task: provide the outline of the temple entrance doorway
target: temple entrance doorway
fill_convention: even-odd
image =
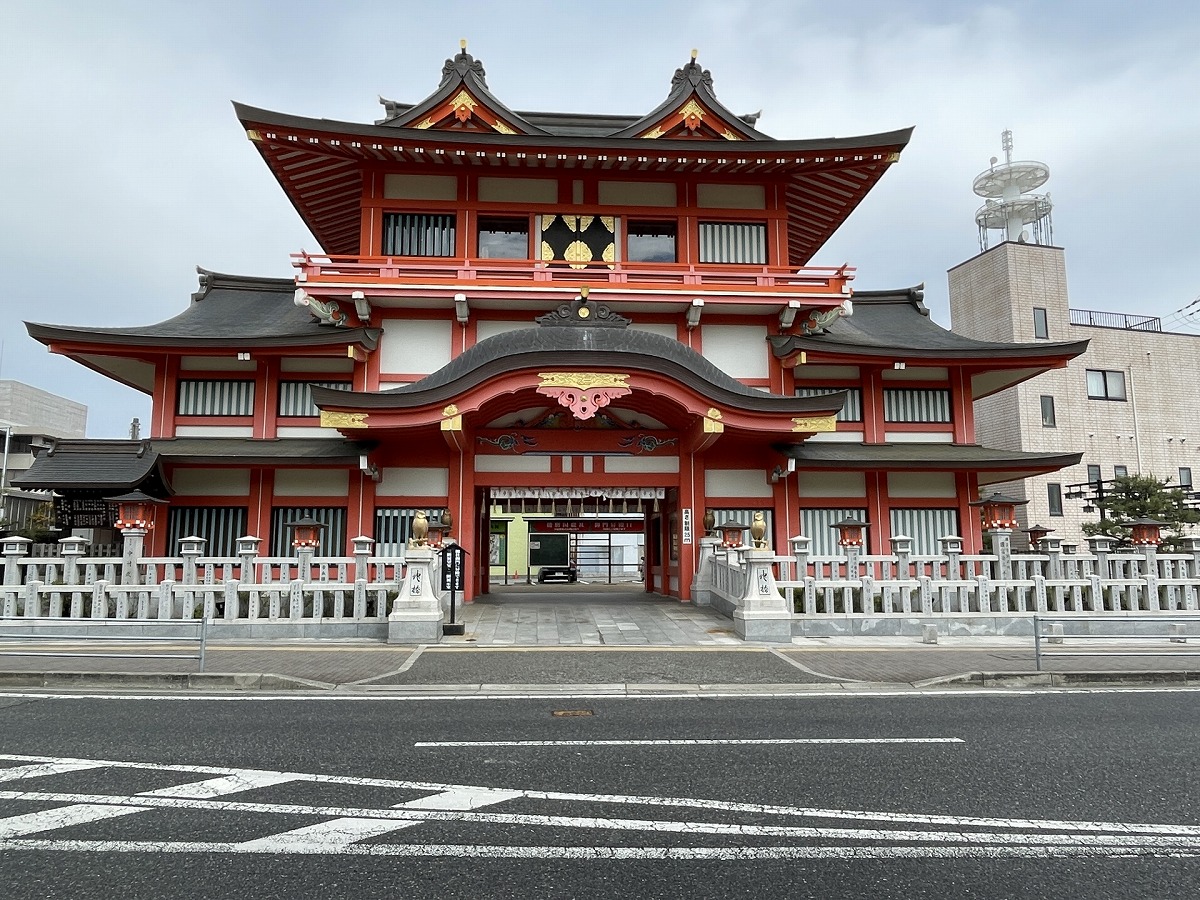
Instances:
[[[635,592],[661,592],[669,577],[656,562],[665,558],[657,546],[664,534],[662,520],[675,491],[667,488],[493,487],[480,489],[477,507],[482,514],[478,533],[485,543],[480,549],[487,561],[479,573],[483,593],[503,594],[520,585],[531,591],[560,592],[565,599],[592,589],[619,589]]]

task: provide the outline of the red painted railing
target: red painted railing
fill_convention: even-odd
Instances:
[[[301,253],[292,255],[293,264],[302,274],[299,280],[308,287],[369,285],[373,288],[449,282],[477,282],[500,288],[546,282],[568,286],[619,286],[635,292],[639,289],[694,291],[699,287],[724,291],[785,294],[828,294],[841,298],[848,296],[855,269],[851,266],[798,268],[746,265],[706,265],[627,263],[592,264],[576,269],[564,263],[523,260],[487,260],[416,257],[357,257]]]

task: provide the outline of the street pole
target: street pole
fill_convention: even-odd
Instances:
[[[0,465],[0,521],[7,521],[7,511],[6,500],[8,487],[7,482],[8,465],[12,427],[11,423],[4,424],[5,432],[2,465]]]

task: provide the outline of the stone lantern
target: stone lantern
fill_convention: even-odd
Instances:
[[[862,548],[864,544],[864,529],[869,527],[869,523],[856,519],[847,517],[835,523],[831,527],[838,529],[838,545],[844,548]]]
[[[154,523],[156,506],[162,505],[166,502],[150,496],[141,491],[134,491],[115,497],[105,498],[107,502],[117,506],[117,515],[114,526],[122,532],[135,529],[145,532],[151,529]]]
[[[1157,547],[1162,543],[1161,528],[1169,523],[1148,517],[1144,517],[1128,521],[1124,524],[1132,529],[1131,542],[1136,546],[1143,547],[1152,546]]]
[[[1038,548],[1042,541],[1048,534],[1053,533],[1054,529],[1036,524],[1021,530],[1027,535],[1030,548]]]
[[[297,520],[285,523],[285,527],[292,531],[292,547],[298,550],[305,549],[312,551],[316,549],[320,542],[320,532],[327,526],[317,521],[310,516],[305,516]]]
[[[749,528],[733,520],[728,520],[722,524],[718,528],[721,538],[721,542],[720,546],[727,549],[737,549],[744,545],[743,533]]]
[[[1018,524],[1016,516],[1016,507],[1026,505],[1029,501],[1006,496],[998,492],[993,492],[990,496],[982,498],[969,504],[980,509],[983,527],[988,530],[1001,529],[1012,529]]]

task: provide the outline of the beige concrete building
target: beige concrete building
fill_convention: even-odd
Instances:
[[[22,491],[11,487],[12,479],[29,468],[38,449],[54,438],[83,438],[86,432],[87,406],[15,380],[0,380],[0,505],[0,522],[8,521],[20,527],[32,508],[46,500],[41,492]]]
[[[1073,308],[1069,302],[1064,252],[1060,247],[1006,240],[949,271],[949,293],[953,331],[973,338],[994,341],[1089,341],[1088,350],[1062,369],[1051,371],[975,403],[976,433],[982,444],[1013,450],[1045,452],[1083,451],[1082,463],[1058,472],[997,486],[1001,491],[1030,501],[1022,513],[1023,527],[1036,523],[1049,527],[1065,542],[1082,542],[1081,524],[1098,519],[1098,512],[1087,500],[1070,497],[1072,487],[1109,479],[1122,474],[1146,474],[1188,487],[1200,476],[1200,335],[1168,332],[1159,319],[1135,314]]]

